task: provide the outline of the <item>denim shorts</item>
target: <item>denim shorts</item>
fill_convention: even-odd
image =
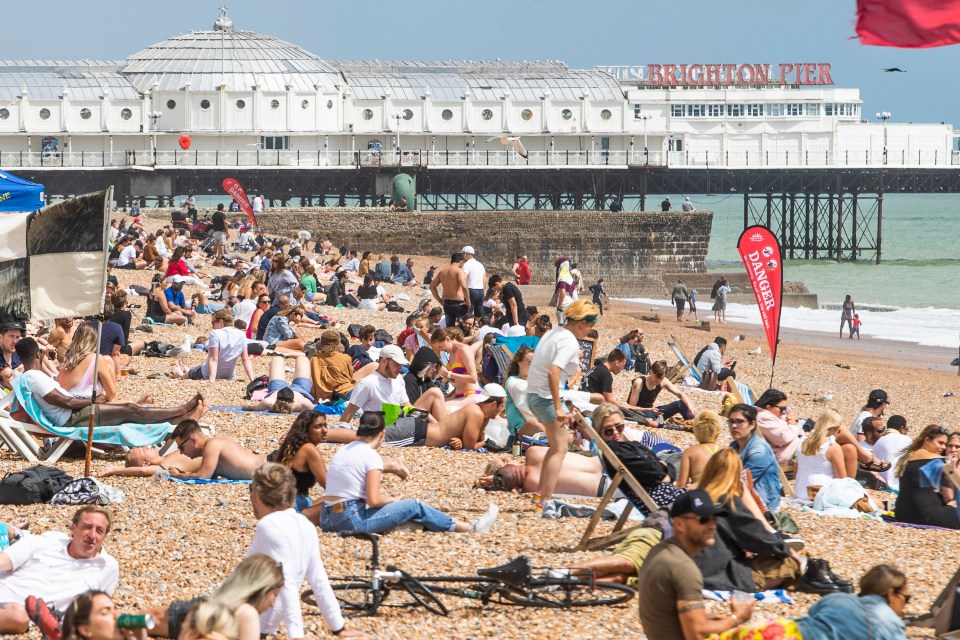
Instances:
[[[308,378],[294,378],[291,384],[288,385],[285,380],[270,380],[268,384],[268,395],[273,394],[284,388],[288,387],[295,392],[299,393],[307,398],[311,402],[315,401],[312,395],[312,381]]]
[[[527,397],[528,405],[531,411],[541,424],[546,425],[556,421],[557,417],[554,405],[553,398],[543,398],[531,392]]]

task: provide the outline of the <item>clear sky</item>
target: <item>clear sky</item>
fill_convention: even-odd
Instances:
[[[403,3],[315,0],[235,0],[225,3],[236,28],[254,30],[295,43],[325,59],[560,60],[577,69],[603,65],[638,65],[672,63],[762,63],[829,62],[836,86],[860,88],[865,116],[888,110],[894,122],[960,122],[956,107],[960,91],[950,73],[960,52],[956,46],[917,50],[861,46],[854,37],[855,0],[738,0],[729,3],[712,0],[532,0],[486,0],[482,2],[425,0]],[[1,0],[5,27],[0,46],[0,59],[102,59],[121,60],[147,46],[179,33],[211,28],[221,0],[48,0],[28,2]],[[902,67],[907,73],[883,73],[885,67]]]

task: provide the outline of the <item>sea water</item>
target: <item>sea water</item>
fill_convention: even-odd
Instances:
[[[852,296],[863,322],[862,335],[875,338],[907,341],[926,345],[957,348],[960,337],[960,194],[885,194],[883,204],[882,257],[879,266],[871,259],[855,262],[789,260],[784,264],[784,280],[804,282],[810,291],[818,295],[820,309],[783,309],[782,326],[800,329],[839,333],[840,305],[847,294]],[[689,195],[697,209],[715,211],[707,259],[707,271],[732,271],[744,269],[735,245],[743,228],[743,194],[732,194],[727,196]],[[727,319],[759,324],[759,314],[755,306],[729,304]],[[699,307],[711,318],[709,292],[700,292]],[[684,196],[671,195],[671,201],[679,204]]]

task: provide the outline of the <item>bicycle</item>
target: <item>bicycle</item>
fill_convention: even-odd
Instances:
[[[609,605],[626,602],[634,596],[635,590],[623,584],[597,581],[592,573],[585,576],[573,576],[568,569],[555,569],[535,574],[527,558],[520,556],[506,564],[478,571],[476,576],[414,576],[389,564],[384,571],[379,568],[379,549],[376,535],[359,531],[339,532],[341,538],[355,538],[368,541],[372,549],[368,568],[371,572],[369,578],[359,577],[330,578],[331,585],[342,609],[357,616],[374,616],[381,606],[412,607],[419,606],[436,615],[447,616],[450,611],[437,594],[453,596],[478,601],[483,605],[496,604],[567,609],[573,607]],[[306,590],[300,598],[308,604],[316,604],[312,591]],[[385,603],[392,596],[393,602]]]

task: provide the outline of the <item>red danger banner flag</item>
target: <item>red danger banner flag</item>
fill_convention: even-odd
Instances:
[[[756,298],[772,359],[775,363],[780,323],[783,282],[783,268],[779,243],[771,231],[763,226],[753,226],[746,229],[741,235],[738,241],[738,248]]]
[[[252,207],[241,185],[234,178],[227,178],[223,180],[222,185],[227,194],[231,196],[239,205],[242,211],[246,214],[250,225],[256,224],[256,220],[253,211]]]
[[[960,43],[960,0],[858,0],[856,32],[862,44],[869,45],[908,48],[921,48],[951,45]]]

